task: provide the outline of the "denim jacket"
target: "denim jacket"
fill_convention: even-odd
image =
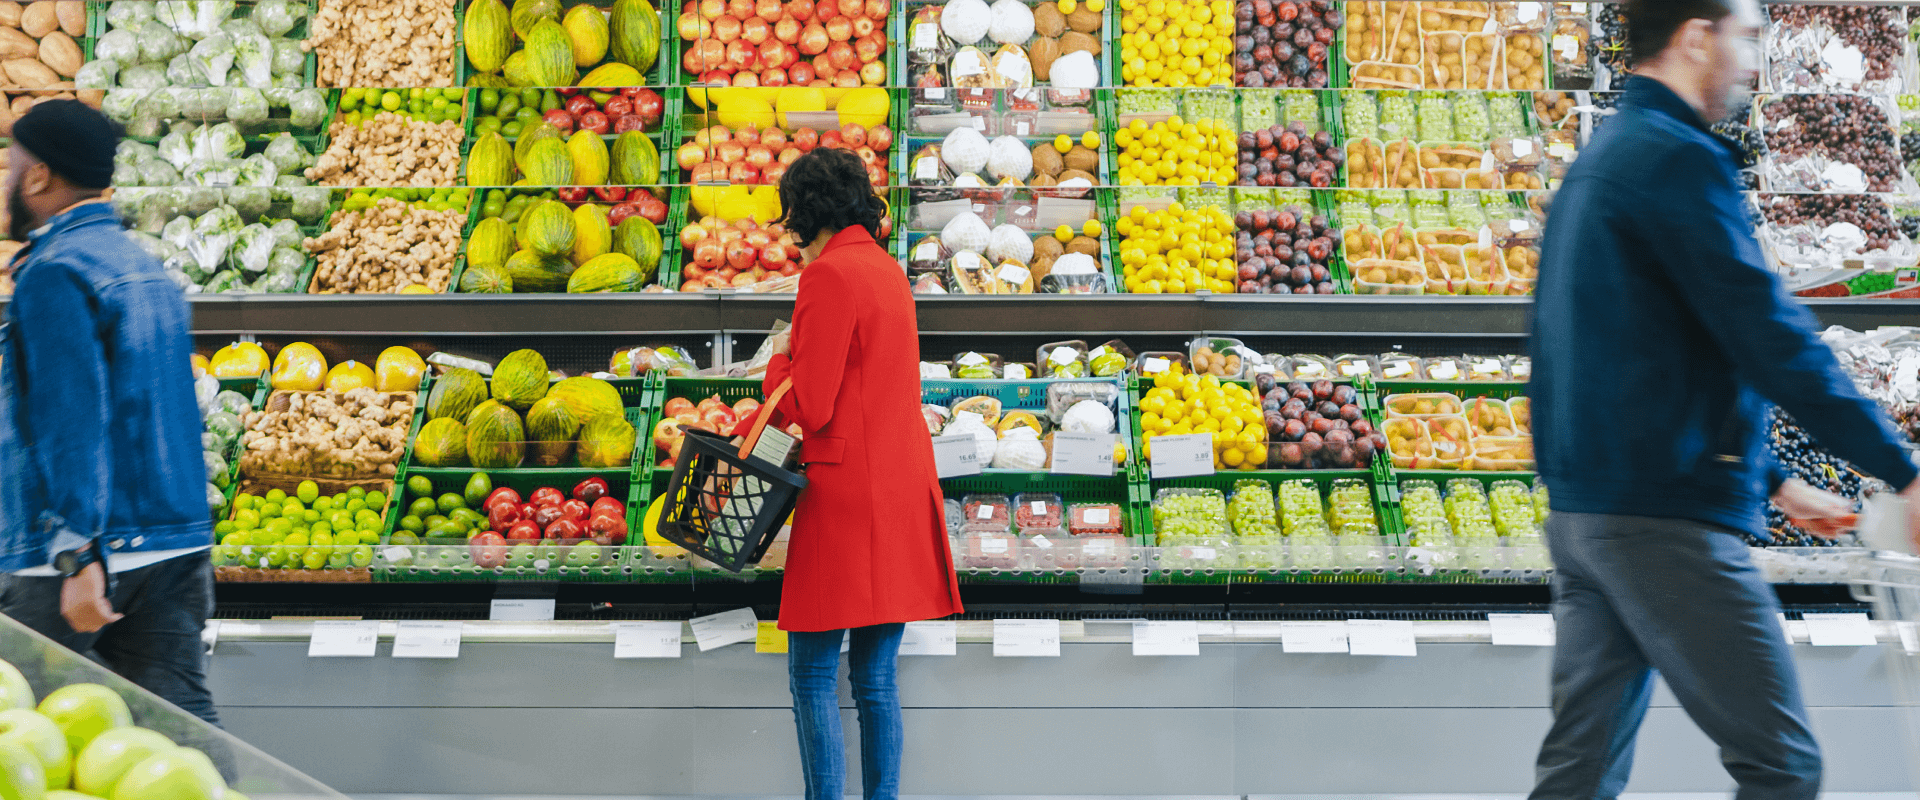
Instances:
[[[1917,476],[1883,410],[1862,396],[1815,333],[1816,319],[1767,268],[1751,226],[1730,149],[1684,101],[1653,78],[1632,77],[1617,115],[1596,135],[1569,171],[1546,222],[1533,324],[1533,426],[1540,473],[1550,487],[1554,511],[1690,519],[1759,534],[1764,501],[1782,474],[1766,449],[1766,400],[1777,404],[1832,451],[1900,489]]]
[[[205,547],[212,542],[201,440],[203,426],[187,371],[191,350],[189,310],[182,292],[165,276],[160,263],[127,236],[109,203],[93,202],[68,209],[31,234],[15,268],[15,291],[0,332],[0,516],[0,573],[47,565],[54,553],[85,548],[97,539],[109,554]]]

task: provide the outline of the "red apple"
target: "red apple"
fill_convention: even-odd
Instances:
[[[619,95],[609,99],[604,105],[602,109],[610,118],[616,118],[625,114],[634,113],[633,98],[623,95]]]
[[[571,517],[562,517],[551,522],[544,527],[545,538],[565,541],[570,540],[577,540],[581,538],[584,528],[581,521]]]
[[[839,11],[837,0],[817,0],[813,16],[814,20],[823,24],[839,16]]]
[[[555,109],[545,113],[542,118],[547,122],[557,128],[563,133],[570,133],[574,130],[575,124],[574,116],[562,109]]]
[[[561,507],[557,504],[550,506],[537,506],[529,520],[543,529],[554,521],[566,516]]]
[[[849,42],[853,35],[853,26],[851,20],[844,17],[837,17],[825,23],[825,28],[828,38],[834,42]],[[846,64],[839,63],[839,59],[835,59],[836,65],[842,68],[852,65],[850,57]],[[851,48],[848,48],[849,56],[851,55]]]
[[[524,540],[536,540],[540,538],[541,527],[530,519],[523,519],[511,525],[504,535],[504,538],[517,541]]]
[[[624,514],[617,516],[610,514],[594,514],[588,523],[587,532],[593,540],[604,546],[616,546],[624,544],[629,536]]]
[[[572,499],[590,504],[609,495],[609,486],[603,478],[591,477],[577,483],[570,493]]]
[[[541,487],[533,492],[529,499],[530,503],[536,507],[557,506],[565,500],[565,496],[556,488],[550,487]]]
[[[645,131],[649,126],[647,121],[638,114],[627,114],[619,117],[615,122],[612,129],[615,134],[623,133],[629,130],[636,130]]]
[[[741,38],[750,44],[758,45],[768,41],[771,36],[772,26],[765,20],[756,16],[748,19],[742,26]]]
[[[626,513],[626,505],[612,496],[603,496],[591,502],[590,514],[613,514],[624,517]]]
[[[815,5],[814,0],[790,0],[786,4],[785,8],[787,15],[803,23],[813,18],[815,11]]]
[[[788,164],[776,163],[763,171],[763,183],[766,185],[778,186],[785,172],[788,168]]]
[[[639,200],[638,207],[638,215],[658,225],[664,224],[667,216],[667,205],[661,200],[649,194]]]
[[[584,521],[588,516],[590,504],[578,499],[568,499],[560,507],[563,517]]]
[[[507,545],[504,537],[492,531],[488,531],[477,534],[469,540],[470,556],[475,566],[485,569],[497,568],[505,563],[507,555]]]
[[[810,64],[799,59],[799,50],[795,47],[794,63],[791,64],[788,72],[790,85],[799,86],[811,85],[816,79],[815,71]]]
[[[611,126],[610,120],[606,114],[597,110],[590,110],[579,116],[579,127],[583,130],[588,130],[598,134],[604,134],[608,132]]]
[[[519,507],[511,503],[499,503],[489,508],[487,516],[489,529],[495,531],[506,531],[516,522],[520,521]]]
[[[522,502],[522,498],[517,491],[509,487],[499,487],[489,494],[481,508],[489,511],[496,505],[503,503],[517,507]]]
[[[564,187],[556,190],[556,194],[561,201],[572,203],[577,203],[586,201],[590,196],[589,190],[583,187]]]
[[[812,150],[819,142],[819,134],[813,129],[806,127],[801,127],[794,132],[792,139],[794,147],[804,153]],[[807,65],[802,64],[795,67],[796,72]]]
[[[563,106],[568,113],[577,117],[587,111],[596,110],[596,105],[591,98],[580,95],[574,95]]]
[[[808,23],[800,34],[798,45],[799,52],[805,55],[814,55],[822,53],[827,49],[831,41],[826,28],[816,21]]]
[[[616,204],[626,199],[628,190],[624,187],[613,187],[604,186],[600,187],[594,187],[592,191],[597,198],[603,201]]]
[[[843,146],[843,136],[840,130],[834,129],[830,129],[819,135],[818,144],[817,146],[831,148]]]
[[[776,22],[774,28],[774,37],[779,41],[791,44],[797,42],[802,28],[801,21],[792,17],[785,17]]]
[[[742,21],[728,14],[715,20],[713,26],[713,34],[716,39],[723,43],[733,42],[741,36],[743,27]]]
[[[641,87],[634,90],[633,94],[627,96],[632,105],[632,112],[646,120],[649,127],[656,125],[662,120],[664,109],[664,99],[658,92],[650,88]]]
[[[892,138],[891,129],[884,124],[869,127],[866,133],[867,145],[878,151],[884,152],[890,149]]]
[[[840,130],[841,137],[848,147],[855,148],[863,147],[866,142],[866,129],[857,123],[849,122],[844,124]]]
[[[746,69],[751,62],[757,57],[757,51],[744,41],[734,40],[726,44],[726,57],[725,64],[737,70]]]

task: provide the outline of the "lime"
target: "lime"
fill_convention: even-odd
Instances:
[[[371,546],[367,545],[361,545],[354,548],[350,556],[350,562],[354,567],[361,568],[370,566],[373,560],[373,550]]]
[[[343,510],[348,513],[355,514],[367,508],[366,502],[362,499],[355,499],[347,502]]]
[[[406,546],[419,544],[419,539],[415,532],[409,531],[400,531],[392,535],[389,539],[388,544],[395,545]]]
[[[321,510],[330,510],[334,505],[334,498],[329,496],[319,498],[311,504],[311,508]]]
[[[311,504],[319,497],[319,488],[316,482],[310,480],[300,481],[295,494],[302,503]]]
[[[236,509],[243,510],[254,508],[259,499],[256,496],[249,493],[242,493],[236,496],[234,503]]]
[[[450,492],[440,495],[437,502],[438,510],[444,513],[449,513],[455,509],[464,508],[466,505],[465,501],[461,495]]]
[[[315,570],[324,568],[328,556],[315,548],[309,548],[305,552],[301,560],[302,566],[306,569]]]
[[[262,519],[267,519],[282,517],[282,507],[279,503],[269,502],[259,506],[259,513]]]
[[[384,509],[387,499],[386,495],[383,492],[376,491],[368,493],[364,499],[367,507],[376,511]]]
[[[356,486],[348,489],[345,494],[349,500],[362,499],[366,496],[366,489]]]
[[[311,540],[311,535],[302,533],[292,533],[281,539],[279,543],[289,546],[306,546]]]
[[[278,503],[285,500],[287,496],[284,491],[276,488],[270,490],[266,493],[265,498],[268,502]]]
[[[307,509],[302,516],[307,523],[312,523],[320,521],[322,517],[321,511],[314,509]]]
[[[234,532],[238,529],[232,520],[223,520],[218,522],[214,526],[214,533],[222,535]]]
[[[290,518],[303,518],[306,509],[299,499],[293,498],[288,498],[281,507],[281,515]]]
[[[251,543],[251,537],[246,532],[234,532],[224,535],[220,540],[221,544],[226,545],[247,545]]]

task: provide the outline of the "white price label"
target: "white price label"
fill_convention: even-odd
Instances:
[[[1896,630],[1899,636],[1904,652],[1911,654],[1920,653],[1920,623],[1900,621],[1896,623]]]
[[[1548,145],[1547,150],[1548,155],[1557,160],[1566,161],[1571,160],[1577,156],[1577,149],[1573,144],[1565,142],[1556,142]]]
[[[1284,653],[1348,653],[1348,635],[1346,621],[1302,621],[1302,622],[1280,622],[1280,636]]]
[[[1055,474],[1072,474],[1102,476],[1112,476],[1115,470],[1114,457],[1114,434],[1069,433],[1055,432],[1050,471]],[[1101,509],[1097,512],[1102,515],[1102,521],[1094,524],[1105,524],[1106,509]]]
[[[1060,346],[1051,351],[1048,357],[1048,361],[1054,365],[1063,366],[1074,363],[1076,356],[1076,352],[1072,347]]]
[[[1509,221],[1509,230],[1514,233],[1521,233],[1530,230],[1531,226],[1530,221],[1523,219],[1517,219]]]
[[[371,657],[375,655],[380,623],[376,621],[339,621],[324,620],[313,622],[308,657]]]
[[[1004,282],[1018,286],[1024,285],[1031,273],[1026,268],[1009,263],[1000,267],[997,273],[997,277]]]
[[[1150,465],[1153,478],[1160,479],[1214,474],[1214,457],[1213,439],[1211,435],[1202,433],[1183,435],[1160,435],[1152,439]]]
[[[1540,18],[1542,11],[1540,2],[1520,2],[1516,4],[1514,20],[1519,23],[1529,23]]]
[[[1581,43],[1577,36],[1569,34],[1560,34],[1552,37],[1552,47],[1560,55],[1562,59],[1570,61],[1578,57]]]
[[[1404,620],[1350,620],[1346,623],[1350,654],[1357,655],[1390,656],[1412,657],[1417,655],[1412,622]]]
[[[411,558],[412,554],[410,548],[403,546],[389,546],[382,551],[384,557],[389,563],[396,564],[400,563],[407,559]]]
[[[1015,217],[1025,217],[1032,213],[1034,209],[1030,206],[1018,206],[1015,211]]]
[[[1518,362],[1511,367],[1511,373],[1514,378],[1520,380],[1526,380],[1530,378],[1531,368],[1530,362]]]
[[[938,178],[939,161],[931,156],[917,159],[914,166],[914,174],[916,180],[930,181]]]
[[[1030,509],[1032,514],[1036,516],[1045,516],[1047,513],[1047,505],[1045,501],[1035,500],[1030,503]]]
[[[742,608],[690,620],[689,624],[701,652],[705,652],[726,645],[743,642],[754,642],[757,636],[758,622],[751,608]]]
[[[923,90],[924,97],[929,100],[939,101],[944,100],[946,91],[944,87],[936,87]]]
[[[1099,537],[1084,541],[1082,545],[1082,555],[1089,558],[1112,556],[1115,552],[1115,545],[1108,537]]]
[[[957,624],[950,620],[906,622],[898,654],[904,656],[953,656],[957,654]]]
[[[1803,620],[1807,626],[1810,641],[1815,646],[1871,646],[1877,643],[1868,615],[1864,613],[1804,613]]]
[[[1340,370],[1342,375],[1350,377],[1365,375],[1371,373],[1368,365],[1361,363],[1346,363],[1341,365]]]
[[[457,621],[403,621],[398,623],[392,654],[393,658],[455,658],[459,656],[464,623]]]
[[[612,623],[615,636],[614,659],[647,658],[681,658],[682,623],[678,621],[634,621]]]
[[[917,50],[926,50],[935,48],[940,31],[937,25],[928,23],[924,23],[913,26],[912,47]]]
[[[916,246],[915,251],[915,259],[925,261],[933,261],[938,259],[940,245],[935,241],[926,241]]]
[[[1451,380],[1456,380],[1459,376],[1459,371],[1456,365],[1451,362],[1443,362],[1431,368],[1429,371],[1431,379],[1444,381]]]
[[[994,621],[993,645],[995,657],[1058,657],[1060,653],[1060,620],[1012,620],[1000,619]]]
[[[1398,362],[1383,369],[1383,375],[1389,378],[1395,378],[1409,375],[1413,370],[1413,364],[1410,362]]]
[[[555,599],[496,599],[491,602],[490,619],[501,621],[552,621],[555,617]]]
[[[1200,629],[1198,621],[1140,621],[1133,624],[1133,656],[1199,656]]]
[[[974,352],[968,352],[961,355],[955,359],[956,363],[969,366],[990,363],[990,360],[980,353]],[[978,414],[973,414],[977,419],[981,419]],[[961,413],[975,413],[973,412],[958,412]]]
[[[1533,144],[1531,140],[1523,139],[1514,139],[1511,144],[1511,149],[1514,156],[1519,157],[1525,157],[1533,154]]]
[[[984,117],[978,116],[977,115],[972,118],[972,125],[976,130],[983,131],[986,129],[986,121]]]
[[[1049,539],[1039,534],[1035,534],[1031,537],[1035,547],[1044,550],[1051,549],[1054,545]]]
[[[1015,123],[1016,134],[1020,136],[1025,136],[1029,135],[1030,129],[1030,124],[1024,120],[1020,120]]]
[[[1169,359],[1162,357],[1150,357],[1143,360],[1141,368],[1142,373],[1148,375],[1155,375],[1166,372],[1170,368],[1171,364]]]
[[[998,555],[1006,553],[1010,546],[1010,540],[1004,536],[990,534],[978,535],[978,541],[981,553],[988,555]]]
[[[1102,508],[1087,509],[1083,515],[1086,523],[1090,525],[1105,525],[1110,524],[1110,509]]]
[[[992,505],[983,504],[977,508],[977,519],[986,520],[992,517]]]
[[[1554,647],[1556,630],[1553,618],[1550,614],[1532,614],[1488,613],[1488,619],[1491,626],[1492,644],[1502,646],[1533,646]]]
[[[932,438],[938,477],[943,479],[948,478],[975,475],[982,472],[975,438],[970,433]],[[988,511],[983,506],[982,511]]]

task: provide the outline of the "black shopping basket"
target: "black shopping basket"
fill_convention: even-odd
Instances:
[[[785,523],[807,481],[802,474],[751,455],[778,406],[791,387],[791,380],[783,382],[761,408],[751,431],[737,447],[726,436],[688,428],[680,456],[665,489],[666,502],[657,528],[662,537],[730,572],[739,572],[761,560]]]

